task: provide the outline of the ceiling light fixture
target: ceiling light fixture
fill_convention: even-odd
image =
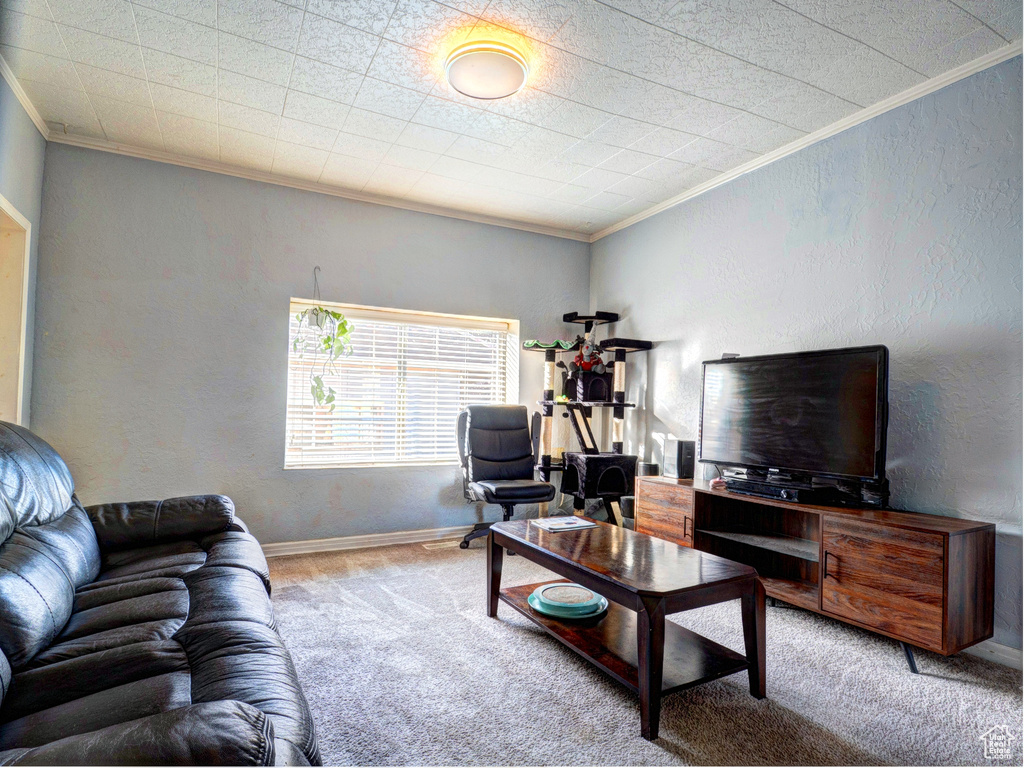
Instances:
[[[450,53],[445,64],[446,77],[450,85],[459,92],[472,98],[490,100],[504,98],[514,94],[524,87],[529,73],[529,66],[524,56],[517,50],[505,44],[496,42],[474,42],[461,45]]]

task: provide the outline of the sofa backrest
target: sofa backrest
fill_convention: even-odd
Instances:
[[[20,670],[62,630],[71,613],[76,588],[95,579],[100,569],[100,554],[96,536],[88,516],[75,495],[71,475],[65,463],[51,446],[24,428],[0,421],[0,650],[15,672]]]

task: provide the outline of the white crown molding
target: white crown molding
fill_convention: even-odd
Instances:
[[[356,549],[461,538],[472,530],[474,526],[458,526],[452,527],[342,537],[264,544],[262,548],[265,556],[270,557]]]
[[[589,242],[591,236],[581,233],[447,208],[430,204],[363,193],[313,182],[307,182],[231,165],[221,162],[189,157],[157,150],[138,147],[80,135],[51,132],[48,139],[54,142],[206,171],[271,184],[368,203],[439,216],[584,242]]]
[[[731,170],[596,233],[588,239],[592,243],[673,207],[746,174],[763,167],[878,116],[936,91],[960,80],[1022,54],[1022,41],[1017,41],[875,104]]]
[[[987,640],[966,649],[962,652],[1019,670],[1024,666],[1024,656],[1021,649],[996,643],[991,640]]]
[[[11,88],[19,102],[44,138],[49,141],[49,130],[46,123],[36,109],[4,58],[0,55],[0,73]]]

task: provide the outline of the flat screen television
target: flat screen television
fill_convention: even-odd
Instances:
[[[700,462],[748,470],[747,475],[761,476],[782,473],[794,476],[877,483],[885,480],[886,440],[888,413],[888,349],[884,345],[775,355],[728,358],[703,362],[699,458]]]

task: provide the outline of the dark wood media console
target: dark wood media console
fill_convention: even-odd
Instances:
[[[908,644],[948,656],[993,636],[995,525],[987,523],[920,513],[801,504],[710,489],[704,481],[640,476],[636,484],[635,522],[637,530],[755,567],[769,596],[893,638],[904,644],[912,670],[917,671]]]

